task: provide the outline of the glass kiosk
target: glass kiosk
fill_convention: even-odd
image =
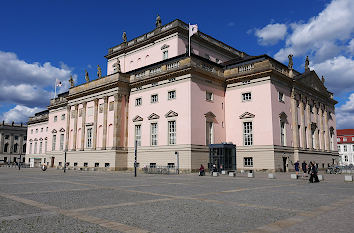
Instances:
[[[209,162],[208,167],[211,171],[213,169],[213,165],[216,165],[216,169],[219,173],[221,170],[232,171],[236,171],[236,146],[233,144],[229,144],[223,143],[221,144],[210,144],[209,147]]]

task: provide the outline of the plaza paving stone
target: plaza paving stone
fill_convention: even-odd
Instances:
[[[352,232],[354,225],[352,218],[354,214],[354,184],[344,182],[344,175],[325,175],[325,180],[317,184],[309,184],[306,179],[290,180],[290,174],[276,173],[276,179],[267,179],[267,173],[256,173],[254,178],[248,179],[245,174],[239,174],[235,177],[222,176],[216,177],[206,176],[201,178],[196,174],[168,175],[148,175],[139,173],[135,178],[132,172],[89,172],[68,170],[65,174],[62,170],[50,169],[43,173],[40,169],[24,169],[20,171],[15,168],[0,168],[0,232],[278,232]]]

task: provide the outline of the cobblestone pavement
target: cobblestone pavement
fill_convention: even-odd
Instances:
[[[224,176],[214,177],[208,176],[200,177],[196,174],[174,175],[148,175],[139,173],[137,178],[128,172],[102,172],[64,171],[51,169],[45,172],[35,169],[0,168],[0,232],[158,232],[354,232],[354,183],[344,182],[344,175],[324,175],[325,180],[319,183],[311,184],[305,179],[291,180],[290,174],[276,173],[276,179],[268,179],[266,173],[256,173],[254,178],[248,178],[243,174],[233,177]]]

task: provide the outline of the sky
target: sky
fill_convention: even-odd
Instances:
[[[239,50],[251,55],[267,54],[287,65],[289,53],[294,54],[294,69],[304,72],[305,57],[309,56],[311,69],[315,70],[319,77],[324,76],[326,88],[333,93],[338,103],[336,107],[337,129],[354,128],[354,0],[309,0],[286,1],[282,0],[214,1],[207,0],[183,1],[145,1],[141,0],[121,1],[92,1],[66,0],[26,1],[14,0],[1,2],[0,27],[0,120],[20,122],[27,122],[29,116],[46,108],[54,94],[55,79],[59,80],[64,84],[56,91],[63,92],[69,88],[68,78],[72,75],[76,83],[84,83],[85,70],[89,71],[90,77],[96,77],[97,65],[102,66],[102,74],[106,74],[106,55],[109,48],[121,43],[122,34],[125,30],[129,40],[154,29],[157,13],[161,16],[163,25],[177,18],[192,24],[198,24],[199,30]]]

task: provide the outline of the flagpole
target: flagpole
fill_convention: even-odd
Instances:
[[[55,93],[54,98],[56,98],[56,88],[57,84],[57,80],[56,78],[55,85]]]
[[[190,32],[190,22],[189,25],[188,30],[189,44],[189,51],[188,49],[189,53],[189,58],[191,55],[191,42],[190,37],[191,39]]]

